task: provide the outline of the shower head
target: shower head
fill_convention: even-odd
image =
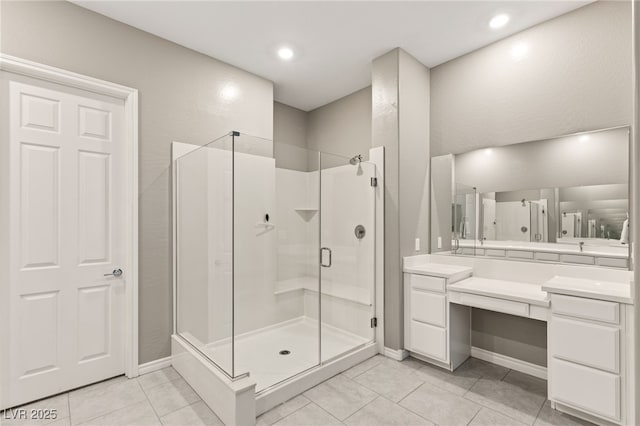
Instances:
[[[362,161],[362,156],[363,155],[359,154],[350,159],[349,162],[351,165],[355,165],[361,163]]]

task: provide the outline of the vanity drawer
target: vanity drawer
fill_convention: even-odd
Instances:
[[[445,362],[447,361],[446,357],[447,351],[447,336],[446,329],[414,321],[411,321],[411,350],[420,354]]]
[[[620,329],[615,327],[602,325],[571,319],[553,316],[551,320],[550,335],[550,350],[553,356],[588,366],[597,368],[615,373],[620,373]]]
[[[568,255],[565,254],[561,255],[561,261],[567,263],[585,264],[590,265],[594,265],[595,263],[595,259],[593,256],[579,255]]]
[[[535,254],[535,258],[536,260],[547,261],[552,261],[557,262],[561,259],[558,253],[537,252]]]
[[[450,302],[478,308],[520,316],[529,317],[529,304],[479,295],[454,291],[449,291],[449,298]]]
[[[596,415],[617,421],[621,419],[621,383],[620,376],[554,358],[551,358],[551,377],[549,389],[550,393],[549,398],[553,401],[563,403]]]
[[[599,266],[611,267],[622,268],[628,268],[628,261],[627,259],[617,258],[600,257],[596,259]]]
[[[535,254],[531,251],[510,250],[508,250],[507,253],[507,257],[511,258],[526,259],[533,259]]]
[[[485,255],[491,257],[505,257],[506,255],[506,251],[503,249],[485,249]]]
[[[443,293],[445,292],[445,279],[441,278],[428,276],[413,274],[407,274],[406,277],[408,277],[409,282],[412,289],[418,289]]]
[[[620,316],[619,312],[620,308],[619,303],[577,297],[553,294],[551,298],[551,309],[553,314],[559,314],[592,320],[606,322],[615,324],[619,324],[620,320]]]
[[[438,294],[412,289],[411,292],[411,316],[412,320],[423,322],[441,327],[445,327],[446,323],[446,296],[443,294]]]

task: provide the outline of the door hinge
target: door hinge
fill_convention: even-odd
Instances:
[[[373,318],[372,317],[370,321],[371,327],[372,328],[378,327],[377,326],[377,319],[378,318],[374,317]]]
[[[376,177],[372,177],[371,180],[371,186],[373,187],[377,187],[378,183],[378,181]]]

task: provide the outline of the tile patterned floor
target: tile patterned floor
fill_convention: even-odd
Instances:
[[[399,362],[378,355],[328,380],[257,418],[258,426],[329,426],[333,425],[362,426],[392,425],[397,426],[458,426],[490,426],[578,426],[591,424],[553,410],[546,398],[546,381],[476,359],[470,359],[452,374],[412,358]],[[55,421],[6,420],[0,411],[1,426],[28,425],[71,426],[82,425],[123,426],[171,425],[175,426],[223,424],[191,388],[171,367],[130,380],[120,377],[37,402],[22,408],[56,408],[59,415]]]

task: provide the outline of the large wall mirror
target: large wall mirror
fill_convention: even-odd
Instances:
[[[454,255],[473,255],[592,265],[621,268],[629,268],[629,127],[621,127],[504,146],[480,149],[460,154],[432,158],[432,252],[449,251]]]

